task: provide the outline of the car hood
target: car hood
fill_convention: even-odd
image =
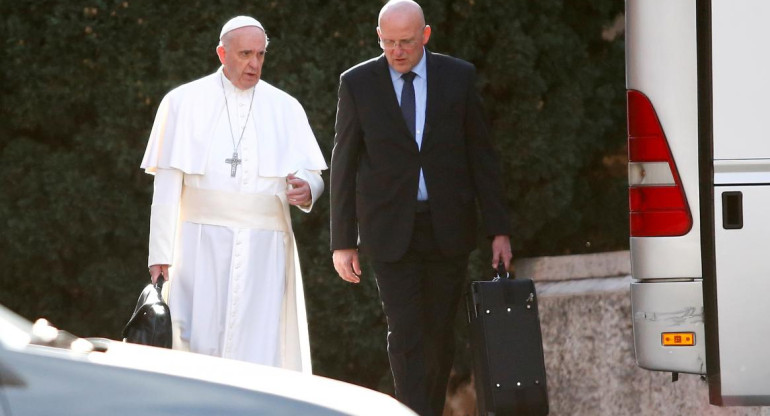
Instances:
[[[88,360],[98,364],[166,374],[252,390],[316,404],[351,415],[415,415],[412,411],[391,397],[367,388],[324,377],[250,363],[187,352],[172,350],[114,341],[107,341],[107,351],[89,353]]]
[[[239,361],[106,339],[81,339],[39,321],[33,325],[0,305],[0,394],[5,389],[6,406],[26,414],[40,414],[42,408],[65,411],[54,407],[57,402],[64,403],[70,411],[94,408],[97,402],[109,410],[107,414],[277,414],[268,412],[254,413],[255,407],[276,409],[288,406],[296,412],[301,409],[312,410],[300,414],[395,415],[417,415],[390,396],[359,386],[315,375]],[[139,408],[148,409],[151,413],[135,413]],[[229,413],[223,411],[227,407],[237,410]],[[179,413],[180,407],[189,411]],[[147,398],[147,403],[136,403]]]

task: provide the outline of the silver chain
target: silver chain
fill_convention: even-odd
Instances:
[[[229,109],[223,78],[224,78],[224,74],[220,73],[220,80],[225,100],[226,105],[226,109],[228,120],[228,124],[230,129],[231,135],[231,139],[233,146],[234,150],[234,155],[237,156],[239,148],[245,132],[245,129],[248,123],[248,120],[250,116],[255,94],[256,88],[256,84],[253,88],[252,95],[246,121],[245,121],[237,146],[234,139],[234,135],[232,129],[232,123],[230,118]]]

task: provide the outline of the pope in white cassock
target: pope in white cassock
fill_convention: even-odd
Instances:
[[[239,16],[224,24],[216,51],[222,66],[217,72],[174,89],[160,103],[141,167],[155,176],[150,226],[149,259],[150,272],[153,283],[161,276],[169,281],[168,299],[174,330],[174,348],[302,371],[311,372],[308,333],[301,275],[289,212],[290,204],[308,213],[324,189],[321,173],[327,167],[302,107],[296,99],[260,79],[268,40],[263,26],[251,17]]]

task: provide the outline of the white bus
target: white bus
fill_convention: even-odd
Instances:
[[[646,369],[679,373],[701,374],[708,380],[711,405],[770,405],[770,23],[770,0],[626,0],[626,78],[628,105],[629,211],[632,276],[631,293],[635,349],[638,366]]]

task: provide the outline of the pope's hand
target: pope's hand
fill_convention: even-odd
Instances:
[[[359,262],[358,253],[356,249],[344,249],[342,250],[335,250],[333,253],[333,261],[335,269],[343,280],[353,283],[359,283],[360,281],[361,270]]]
[[[168,273],[169,265],[166,264],[162,265],[153,265],[149,267],[149,271],[151,276],[151,280],[154,285],[157,282],[158,276],[163,276],[164,280],[168,281]]]
[[[290,205],[302,207],[306,207],[310,205],[312,201],[312,198],[309,184],[304,180],[295,176],[293,174],[289,174],[286,178],[287,183],[290,185],[286,193],[287,200]]]

